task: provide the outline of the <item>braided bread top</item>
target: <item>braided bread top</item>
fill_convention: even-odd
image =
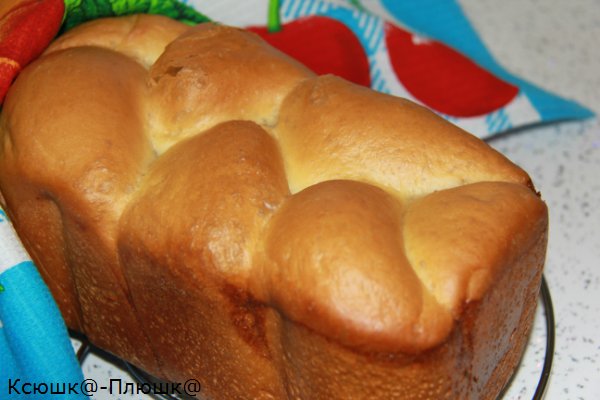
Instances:
[[[67,264],[81,262],[92,246],[70,246],[70,226],[78,226],[78,232],[90,232],[121,261],[108,264],[122,288],[127,292],[126,265],[144,257],[164,264],[192,280],[198,277],[236,286],[260,302],[277,308],[283,315],[345,345],[368,350],[418,352],[444,342],[466,304],[481,299],[492,286],[496,274],[529,247],[545,226],[545,206],[536,194],[527,174],[486,144],[415,103],[354,85],[334,76],[318,76],[245,30],[207,23],[191,28],[159,16],[136,16],[93,22],[64,34],[18,78],[6,102],[2,121],[4,170],[17,171],[29,187],[56,203],[62,219]],[[6,197],[18,202],[17,193]]]

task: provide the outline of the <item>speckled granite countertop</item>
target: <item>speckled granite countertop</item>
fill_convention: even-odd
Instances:
[[[544,400],[600,400],[600,249],[600,120],[592,119],[581,122],[568,122],[524,129],[501,136],[489,143],[528,171],[549,207],[551,225],[546,270],[545,274],[553,297],[556,322],[556,347],[554,365]],[[540,86],[561,95],[577,100],[600,114],[600,21],[600,0],[460,0],[461,4],[493,54],[507,69]],[[519,371],[502,400],[527,400],[532,398],[542,367],[546,338],[543,307],[539,307],[533,333]],[[109,382],[110,378],[130,379],[128,375],[105,360],[93,355],[84,362],[84,373],[100,382]],[[110,396],[106,392],[94,398],[134,398],[129,396]]]

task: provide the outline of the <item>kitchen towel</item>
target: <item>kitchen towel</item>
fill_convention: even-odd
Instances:
[[[254,30],[275,46],[293,55],[320,73],[333,72],[357,83],[369,85],[375,90],[404,97],[425,105],[455,124],[483,139],[520,127],[568,119],[592,117],[593,113],[585,107],[539,88],[508,72],[495,61],[456,1],[450,0],[365,0],[361,1],[325,0],[247,0],[243,2],[199,0],[189,0],[188,3],[213,20]],[[273,3],[278,3],[280,31],[266,33],[273,18],[267,11]],[[348,60],[340,66],[336,60]]]

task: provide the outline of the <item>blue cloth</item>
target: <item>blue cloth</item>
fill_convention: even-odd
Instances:
[[[78,384],[84,379],[72,347],[65,325],[58,309],[49,291],[31,260],[19,261],[16,265],[6,265],[15,259],[14,250],[9,248],[15,244],[14,239],[10,237],[12,228],[4,212],[0,209],[0,239],[2,243],[0,257],[0,399],[11,399],[59,398],[82,399],[86,396],[72,394],[62,396],[52,395],[50,390],[68,392],[68,385],[77,385],[75,390],[79,392]]]

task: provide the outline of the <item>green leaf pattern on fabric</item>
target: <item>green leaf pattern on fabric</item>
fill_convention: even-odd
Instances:
[[[167,16],[190,25],[210,21],[210,19],[193,8],[176,0],[65,0],[65,18],[61,29],[61,33],[66,31],[84,22],[99,18],[116,16],[129,15],[139,13],[158,14]]]

